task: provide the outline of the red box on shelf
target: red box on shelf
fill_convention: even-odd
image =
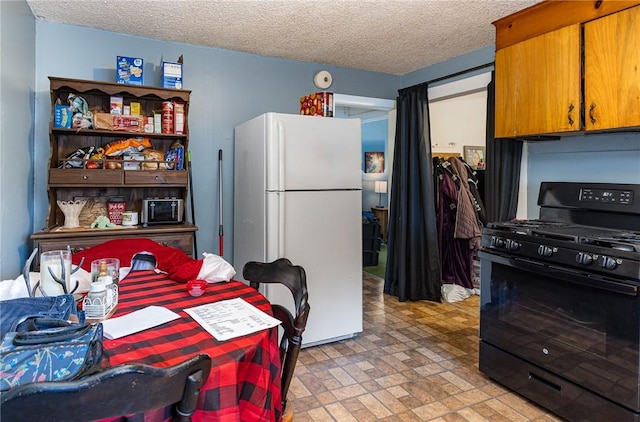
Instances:
[[[316,92],[300,98],[300,115],[311,115],[329,117],[333,117],[333,93],[327,92]]]

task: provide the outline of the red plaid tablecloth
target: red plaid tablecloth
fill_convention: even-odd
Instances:
[[[186,313],[184,309],[208,303],[240,297],[263,311],[271,314],[270,304],[265,297],[254,289],[238,281],[209,284],[201,297],[193,297],[188,294],[186,284],[173,281],[164,274],[157,274],[153,271],[133,272],[119,283],[119,303],[114,318],[151,305],[163,306],[179,314],[180,318],[154,328],[115,340],[104,339],[105,352],[111,366],[127,363],[142,363],[160,367],[174,365],[200,353],[207,353],[212,359],[212,370],[201,392],[197,410],[192,421],[241,422],[256,421],[265,422],[281,420],[281,381],[277,329],[272,329],[225,341],[218,341]],[[169,420],[170,416],[166,409],[131,417],[124,420]]]

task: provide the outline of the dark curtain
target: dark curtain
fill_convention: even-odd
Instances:
[[[441,301],[441,288],[437,236],[433,167],[431,156],[430,130],[427,91],[427,84],[423,84],[401,90],[397,99],[397,119],[394,154],[388,237],[388,253],[385,279],[384,292],[398,297],[400,301],[419,300]]]
[[[488,86],[486,135],[487,157],[486,183],[484,196],[487,222],[507,221],[516,217],[517,208],[522,150],[523,145],[521,141],[513,139],[494,139],[495,115],[495,72],[492,72],[492,79]]]

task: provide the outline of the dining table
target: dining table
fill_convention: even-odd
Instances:
[[[234,280],[208,284],[202,296],[190,296],[186,284],[170,279],[167,274],[149,270],[131,272],[118,283],[118,306],[111,318],[116,318],[152,305],[164,307],[178,314],[179,318],[149,329],[116,339],[104,339],[105,363],[109,366],[132,363],[140,363],[160,367],[173,366],[201,353],[207,353],[212,359],[211,372],[201,391],[193,421],[238,422],[250,421],[279,422],[282,416],[281,387],[281,366],[277,327],[222,341],[216,339],[184,310],[189,308],[229,299],[239,298],[272,316],[270,303],[260,292],[242,282]],[[128,415],[109,421],[171,421],[171,407],[137,415]]]

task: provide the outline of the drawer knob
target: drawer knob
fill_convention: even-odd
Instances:
[[[83,180],[88,180],[88,176],[84,175],[83,178]]]

